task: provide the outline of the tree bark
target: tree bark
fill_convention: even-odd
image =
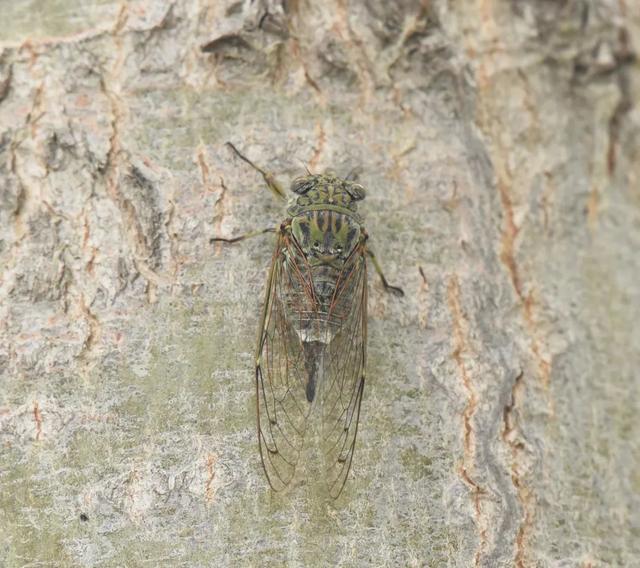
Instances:
[[[510,1],[326,0],[67,2],[4,4],[0,49],[0,554],[3,566],[273,565],[314,566],[630,566],[640,558],[640,188],[639,67],[640,9],[624,0]],[[351,478],[338,502],[327,502],[307,483],[281,496],[270,493],[259,465],[254,422],[254,343],[274,239],[269,234],[227,247],[209,240],[277,225],[286,215],[265,189],[261,177],[224,147],[227,140],[287,183],[306,169],[344,174],[358,166],[368,195],[361,208],[373,246],[390,282],[404,287],[405,298],[390,297],[370,274],[368,368],[358,443]]]

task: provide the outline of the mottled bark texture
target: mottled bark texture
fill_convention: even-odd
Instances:
[[[276,566],[631,566],[640,559],[640,141],[639,4],[622,0],[402,0],[139,1],[77,0],[2,2],[0,77],[0,566]],[[404,300],[386,295],[371,274],[368,381],[352,478],[339,501],[327,504],[309,483],[282,497],[270,494],[260,468],[254,430],[253,344],[274,237],[268,234],[228,248],[209,239],[275,225],[284,216],[256,173],[223,146],[228,140],[287,181],[304,170],[346,172],[360,165],[368,195],[363,208],[371,241],[391,281],[405,287]]]

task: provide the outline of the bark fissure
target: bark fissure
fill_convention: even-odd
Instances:
[[[525,482],[525,478],[521,469],[522,465],[522,454],[527,450],[521,438],[517,415],[517,405],[522,405],[525,388],[524,374],[522,370],[515,379],[511,392],[510,402],[504,407],[502,438],[505,444],[509,447],[511,456],[511,478],[517,494],[518,499],[522,508],[522,520],[518,528],[516,538],[514,564],[519,568],[524,568],[527,564],[527,538],[533,526],[535,507],[534,496]]]
[[[473,425],[473,420],[478,404],[477,392],[464,361],[464,357],[470,349],[466,329],[468,325],[461,307],[460,296],[460,286],[458,278],[455,274],[449,279],[448,288],[448,300],[452,321],[454,350],[452,356],[458,368],[463,387],[467,394],[467,402],[463,411],[463,447],[464,453],[460,469],[460,474],[466,485],[471,488],[479,538],[479,545],[474,557],[475,566],[480,566],[487,543],[487,524],[483,513],[481,500],[485,491],[473,478],[475,470],[475,433]]]

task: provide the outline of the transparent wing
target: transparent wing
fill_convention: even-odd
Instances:
[[[278,492],[289,484],[292,479],[302,451],[311,405],[307,404],[305,392],[306,375],[303,345],[293,325],[291,291],[309,288],[309,283],[302,270],[285,270],[285,264],[291,262],[290,244],[284,235],[279,233],[267,286],[267,290],[257,348],[256,382],[258,435],[261,460],[270,486]],[[297,310],[310,309],[299,298]]]
[[[363,245],[355,251],[352,261],[346,265],[337,284],[332,309],[339,317],[341,324],[338,331],[328,346],[323,360],[324,374],[320,389],[322,422],[322,442],[325,459],[327,485],[330,494],[334,499],[339,496],[347,480],[354,453],[361,405],[365,380],[367,320],[367,274]]]
[[[364,384],[366,355],[366,315],[367,289],[364,245],[358,246],[336,279],[333,297],[328,308],[317,299],[311,270],[303,253],[296,243],[286,235],[279,234],[272,262],[258,342],[256,372],[258,432],[261,459],[269,483],[274,490],[281,490],[291,482],[303,451],[311,415],[317,412],[321,421],[320,440],[324,457],[326,481],[330,495],[335,498],[339,496],[347,479],[353,456]],[[310,397],[308,386],[311,373],[318,382],[316,398]]]

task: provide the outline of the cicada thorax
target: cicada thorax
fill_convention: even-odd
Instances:
[[[361,229],[359,224],[349,216],[330,210],[316,210],[305,212],[291,219],[290,232],[291,246],[286,248],[283,260],[285,272],[290,279],[288,313],[299,334],[301,340],[329,343],[349,313],[351,300],[348,289],[351,284],[351,274],[363,260],[356,252],[361,245]]]

